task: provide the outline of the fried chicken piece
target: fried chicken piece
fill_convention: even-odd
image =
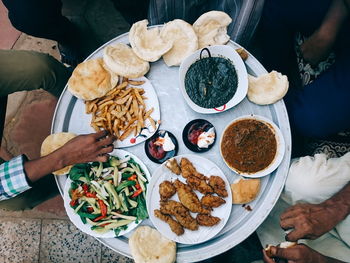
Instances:
[[[209,180],[209,184],[213,189],[215,193],[222,197],[227,197],[228,195],[226,188],[225,182],[221,177],[217,176],[210,176]]]
[[[196,190],[203,194],[212,193],[213,193],[213,191],[212,187],[207,184],[206,181],[193,176],[188,176],[186,180],[187,184],[194,190]]]
[[[220,197],[211,195],[210,194],[206,194],[206,195],[202,197],[201,201],[202,205],[206,206],[207,207],[215,208],[220,206],[225,203],[226,203],[226,201]]]
[[[162,214],[160,210],[156,209],[158,210],[154,210],[154,215],[160,219],[168,224],[173,232],[177,235],[179,236],[183,234],[184,232],[184,230],[181,224],[175,220],[170,216],[168,215]]]
[[[186,158],[181,158],[181,162],[180,162],[182,174],[183,177],[186,178],[189,176],[194,176],[199,178],[200,179],[206,179],[206,178],[203,174],[199,173],[190,161]]]
[[[162,201],[164,201],[170,198],[176,193],[176,189],[173,184],[169,181],[165,180],[159,186],[159,193]]]
[[[169,159],[166,163],[165,166],[174,173],[178,175],[182,174],[181,173],[181,169],[177,162],[175,158],[173,158]]]
[[[209,214],[210,210],[204,208],[200,202],[198,198],[198,197],[189,186],[185,184],[178,180],[177,179],[174,183],[175,188],[176,188],[179,199],[182,204],[188,209],[192,212],[205,214]]]
[[[167,200],[169,201],[161,202],[160,205],[160,211],[162,214],[171,215],[175,216],[176,220],[185,228],[189,229],[190,230],[197,230],[198,228],[198,224],[196,220],[192,217],[188,209],[184,207],[181,203],[171,200]]]
[[[222,220],[219,218],[214,216],[203,214],[198,214],[196,218],[198,224],[202,226],[213,226],[219,223]]]

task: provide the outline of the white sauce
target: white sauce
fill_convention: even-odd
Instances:
[[[208,148],[212,143],[213,145],[214,139],[215,141],[215,136],[214,127],[212,127],[206,132],[201,133],[199,137],[198,136],[197,146],[200,148]]]

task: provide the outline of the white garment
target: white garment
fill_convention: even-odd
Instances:
[[[263,246],[270,244],[276,245],[285,240],[285,233],[280,227],[280,222],[279,217],[286,208],[297,203],[319,203],[329,198],[341,190],[350,180],[350,152],[340,158],[335,158],[327,159],[325,154],[317,154],[313,157],[307,156],[292,161],[285,187],[280,199],[268,217],[258,229],[257,232],[261,241]],[[350,263],[350,216],[337,225],[334,229],[315,240],[303,240],[304,243],[321,253]]]

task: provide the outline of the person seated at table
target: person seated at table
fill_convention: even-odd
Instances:
[[[103,161],[107,159],[107,154],[113,150],[112,144],[113,138],[102,131],[96,134],[84,135],[78,136],[69,142],[60,149],[47,156],[34,160],[27,160],[26,156],[22,155],[14,158],[7,162],[0,158],[0,208],[15,210],[20,210],[33,207],[51,196],[58,193],[54,178],[50,173],[71,164],[93,161]],[[48,55],[36,52],[11,50],[0,50],[0,96],[6,96],[17,91],[39,89],[43,89],[49,92],[55,96],[59,97],[70,75],[70,70],[52,57]]]
[[[233,18],[233,22],[228,29],[228,33],[232,39],[244,45],[248,43],[254,32],[260,17],[263,1],[253,0],[225,0],[221,1],[211,0],[191,1],[167,0],[136,0],[132,1],[120,0],[111,0],[114,6],[123,16],[130,25],[140,20],[148,18],[151,25],[162,24],[177,18],[186,20],[187,22],[192,23],[201,15],[207,11],[218,10],[226,12]],[[79,29],[62,14],[62,0],[2,0],[9,12],[8,16],[13,26],[20,31],[33,36],[54,40],[58,42],[58,47],[62,57],[62,62],[67,63],[74,66],[82,61],[89,54],[82,54],[83,47],[86,43]]]
[[[339,158],[327,158],[325,154],[317,154],[313,157],[307,156],[294,160],[290,169],[284,190],[279,201],[265,222],[259,227],[258,232],[260,239],[264,245],[269,244],[277,245],[285,239],[292,242],[296,242],[300,240],[300,244],[289,248],[283,248],[273,247],[271,250],[272,257],[288,260],[288,262],[306,262],[310,263],[333,262],[350,262],[350,152]],[[265,262],[270,263],[275,262],[263,250]]]
[[[326,0],[322,1],[314,0],[307,1],[297,0],[266,0],[261,20],[260,30],[262,45],[263,65],[269,70],[277,70],[288,75],[291,83],[289,90],[284,99],[289,115],[292,131],[294,138],[301,136],[317,138],[325,138],[350,128],[350,108],[347,104],[350,100],[350,90],[348,86],[350,79],[350,43],[349,10],[347,6],[350,2],[349,0]],[[305,41],[301,40],[301,46],[295,50],[295,39],[297,35],[308,38]],[[306,72],[301,80],[297,75],[297,54],[299,54],[298,61],[299,70]],[[335,62],[331,66],[330,62],[334,60],[335,55]],[[328,60],[324,60],[332,53]]]

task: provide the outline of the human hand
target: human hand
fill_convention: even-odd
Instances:
[[[84,135],[80,135],[67,142],[64,146],[57,150],[57,153],[60,157],[60,168],[70,165],[81,163],[85,163],[94,161],[105,162],[108,160],[108,153],[112,152],[114,148],[113,146],[114,136],[108,135],[108,131],[98,131],[100,132]]]
[[[326,202],[319,204],[298,204],[293,206],[289,208],[281,215],[280,219],[280,223],[281,227],[285,230],[291,229],[293,230],[286,235],[286,240],[291,241],[296,241],[303,238],[312,239],[316,239],[336,226],[342,219],[336,206],[330,205]]]
[[[270,250],[271,257],[267,256],[266,252],[263,248],[263,259],[265,263],[273,263],[278,262],[283,263],[281,262],[290,263],[320,263],[335,262],[327,260],[330,259],[307,246],[302,244],[294,246],[290,248],[281,248],[272,246]]]

